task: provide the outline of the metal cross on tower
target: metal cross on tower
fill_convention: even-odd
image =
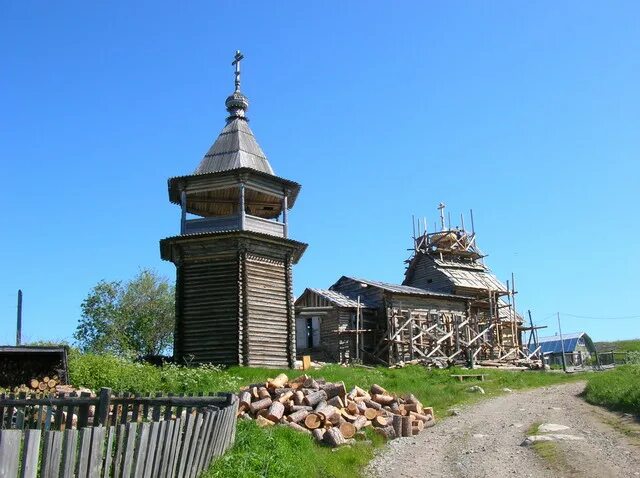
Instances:
[[[240,91],[240,61],[245,58],[244,57],[240,51],[241,50],[237,50],[234,57],[234,61],[232,63],[233,66],[235,66],[235,90],[236,92]]]
[[[441,229],[443,231],[446,229],[445,220],[444,214],[445,204],[441,202],[438,206],[438,210],[440,211]]]

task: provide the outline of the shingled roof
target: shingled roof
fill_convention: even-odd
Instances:
[[[210,173],[242,168],[250,168],[262,172],[273,175],[273,170],[266,156],[257,142],[255,137],[249,126],[245,117],[236,116],[230,118],[227,124],[195,170],[194,174]]]

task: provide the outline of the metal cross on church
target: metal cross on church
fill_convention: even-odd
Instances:
[[[232,63],[233,66],[235,66],[235,92],[240,91],[240,61],[245,58],[244,57],[240,51],[241,50],[237,50],[234,57],[234,61]]]

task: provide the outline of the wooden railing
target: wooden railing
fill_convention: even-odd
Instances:
[[[223,454],[234,441],[237,407],[237,398],[232,394],[220,394],[209,396],[176,396],[136,397],[129,395],[111,396],[110,389],[102,389],[99,397],[82,396],[30,397],[0,396],[0,443],[0,478],[26,477],[97,477],[196,477],[207,468],[213,459]]]

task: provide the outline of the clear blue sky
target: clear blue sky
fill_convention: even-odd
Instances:
[[[304,185],[290,219],[292,237],[310,244],[293,275],[297,295],[307,286],[328,287],[343,274],[401,283],[411,241],[411,215],[427,216],[430,224],[437,218],[436,205],[443,200],[454,218],[473,207],[479,242],[493,271],[504,281],[516,272],[519,308],[554,328],[553,312],[596,317],[636,317],[624,320],[581,319],[564,315],[563,332],[587,330],[595,340],[640,337],[638,184],[640,173],[640,4],[636,2],[480,2],[194,2],[38,2],[5,0],[0,6],[0,156],[2,164],[0,311],[0,344],[14,341],[16,289],[24,289],[24,337],[28,340],[70,338],[79,317],[81,301],[100,279],[130,279],[140,267],[151,267],[174,280],[174,265],[160,261],[158,240],[179,233],[179,209],[168,202],[166,178],[192,172],[225,123],[224,99],[234,88],[231,61],[235,49],[244,51],[243,90],[250,99],[251,126],[277,174]]]

